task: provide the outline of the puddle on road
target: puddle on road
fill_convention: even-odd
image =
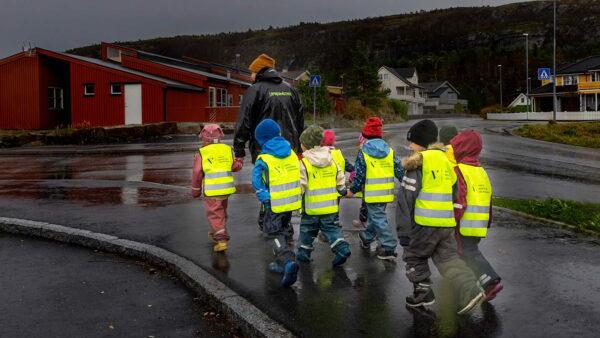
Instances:
[[[184,187],[178,190],[176,186],[154,187],[142,187],[129,185],[117,186],[82,187],[56,185],[46,181],[14,181],[10,182],[1,182],[0,187],[3,197],[26,198],[36,200],[58,200],[79,202],[89,206],[106,204],[111,205],[129,205],[145,207],[157,207],[185,203],[193,200],[190,192],[186,192]],[[241,184],[236,186],[239,194],[250,194],[254,193],[250,184]],[[123,181],[115,181],[119,185],[123,185]]]

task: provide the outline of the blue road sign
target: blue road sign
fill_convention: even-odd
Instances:
[[[550,68],[538,68],[538,80],[551,80],[551,72]]]
[[[320,75],[311,75],[310,78],[309,83],[309,87],[320,87],[321,85],[321,79]]]

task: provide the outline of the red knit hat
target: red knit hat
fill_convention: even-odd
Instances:
[[[322,146],[334,146],[334,145],[336,141],[336,136],[334,130],[329,129],[324,131]]]
[[[369,117],[367,121],[365,123],[362,131],[362,135],[366,138],[380,138],[383,136],[382,123],[381,119],[378,117]]]

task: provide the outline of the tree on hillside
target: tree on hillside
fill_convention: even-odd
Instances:
[[[369,54],[367,46],[363,42],[359,42],[352,53],[352,65],[347,77],[347,82],[345,88],[345,92],[348,97],[357,99],[365,106],[374,109],[380,108],[382,99],[387,98],[388,92],[382,91],[381,86],[382,84],[378,77],[378,67],[373,61]]]

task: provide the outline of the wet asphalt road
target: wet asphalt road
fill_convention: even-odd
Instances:
[[[230,229],[232,239],[227,257],[212,254],[201,202],[190,199],[188,190],[192,161],[192,152],[107,156],[0,157],[0,215],[46,221],[82,228],[158,245],[193,260],[301,336],[353,337],[440,336],[472,337],[489,336],[527,337],[548,336],[592,336],[600,327],[600,289],[598,278],[600,271],[600,244],[560,231],[542,228],[526,229],[531,222],[499,214],[482,249],[504,278],[505,290],[494,303],[468,320],[458,319],[446,310],[445,302],[451,303],[451,298],[436,274],[438,290],[437,320],[429,314],[412,314],[404,308],[404,297],[412,290],[404,275],[404,265],[379,262],[371,253],[361,252],[350,222],[357,214],[359,200],[345,200],[342,205],[342,223],[354,253],[343,269],[331,270],[329,266],[330,255],[326,245],[318,245],[312,265],[302,265],[299,282],[291,289],[281,290],[276,277],[264,271],[272,255],[257,233],[255,222],[257,201],[248,188],[250,164],[236,178],[241,192],[230,199]],[[534,141],[484,131],[485,150],[482,161],[488,165],[496,195],[513,197],[556,197],[597,202],[600,191],[600,155],[598,151]],[[516,125],[470,119],[440,120],[440,124],[455,124],[460,128],[495,128]],[[387,128],[386,136],[398,152],[402,152],[408,123]],[[340,144],[350,159],[355,155],[357,131],[344,130],[338,133]]]
[[[0,300],[0,337],[16,337],[232,337],[231,324],[220,320],[221,315],[200,303],[194,297],[179,280],[142,262],[86,249],[32,238],[0,234]]]

